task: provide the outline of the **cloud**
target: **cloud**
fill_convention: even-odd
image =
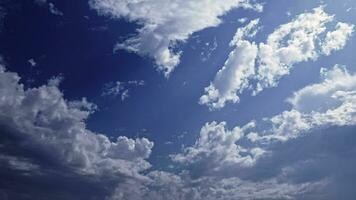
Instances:
[[[124,49],[138,54],[144,56],[148,56],[154,59],[157,66],[157,70],[163,72],[166,77],[168,77],[180,61],[181,52],[175,49],[177,43],[184,42],[194,33],[209,27],[215,27],[221,23],[220,17],[224,15],[231,10],[239,7],[261,11],[263,5],[252,3],[248,0],[230,0],[226,1],[210,0],[197,1],[188,3],[183,1],[177,0],[170,1],[160,0],[137,1],[133,2],[110,0],[89,0],[90,6],[100,14],[114,18],[123,18],[142,26],[137,30],[137,35],[132,37],[117,45],[114,49]]]
[[[350,74],[345,66],[336,65],[330,69],[321,68],[321,79],[319,83],[309,85],[295,92],[293,96],[286,100],[291,106],[291,110],[286,110],[274,116],[265,118],[259,122],[253,122],[256,126],[247,132],[244,131],[240,132],[240,137],[246,136],[250,141],[258,146],[259,142],[263,144],[275,141],[286,141],[300,137],[307,133],[317,129],[335,126],[351,126],[356,125],[356,74]],[[234,128],[240,130],[239,126]],[[225,123],[221,125],[225,128]],[[238,153],[235,148],[235,153]],[[239,140],[232,140],[236,142]]]
[[[238,91],[242,91],[248,87],[248,78],[256,73],[254,68],[255,62],[258,52],[258,48],[256,44],[248,41],[244,40],[245,37],[251,37],[257,33],[259,20],[258,19],[252,21],[245,27],[237,30],[233,40],[231,41],[230,45],[236,47],[230,54],[222,69],[219,70],[213,82],[209,86],[204,89],[206,94],[201,97],[199,102],[200,104],[209,106],[210,109],[218,109],[224,107],[226,102],[230,101],[236,103],[240,100],[237,94]]]
[[[288,99],[288,102],[293,106],[290,111],[286,111],[270,119],[275,129],[272,129],[273,135],[270,137],[278,138],[284,140],[297,137],[303,132],[316,128],[330,126],[341,126],[356,125],[356,75],[349,73],[346,68],[338,65],[335,65],[332,69],[328,70],[323,68],[321,70],[321,82],[307,86],[294,93],[294,96]]]
[[[135,86],[136,87],[145,85],[145,82],[142,80],[130,80],[132,81],[122,82],[118,81],[114,83],[115,82],[106,83],[104,86],[101,96],[110,96],[115,97],[120,96],[122,101],[123,101],[129,97],[129,93],[130,89],[129,87]]]
[[[321,44],[322,46],[322,52],[326,55],[330,55],[332,51],[334,51],[342,49],[346,44],[346,42],[350,36],[351,36],[354,31],[354,25],[352,25],[344,23],[339,22],[336,26],[336,30],[331,32],[328,32],[325,41]]]
[[[146,160],[150,155],[153,143],[145,138],[137,139],[132,139],[122,136],[118,137],[115,141],[111,141],[107,136],[89,131],[86,127],[85,121],[90,114],[94,112],[96,106],[83,99],[79,101],[69,101],[64,99],[63,95],[57,87],[59,81],[49,81],[49,84],[36,88],[32,88],[24,89],[23,85],[19,83],[20,77],[15,73],[7,72],[3,67],[0,71],[0,107],[0,125],[6,129],[8,134],[20,138],[27,141],[26,148],[40,148],[43,152],[47,152],[50,157],[56,160],[65,166],[72,168],[79,173],[96,175],[113,174],[123,174],[127,176],[140,177],[140,171],[147,169],[151,166]],[[20,144],[17,145],[21,148]]]
[[[57,8],[52,2],[48,2],[47,0],[34,0],[34,1],[37,5],[44,6],[48,7],[48,11],[49,10],[51,14],[55,15],[62,16],[65,14]]]
[[[356,75],[348,72],[345,66],[336,65],[329,69],[321,69],[321,80],[317,83],[309,85],[295,92],[293,96],[286,101],[291,104],[291,109],[259,121],[254,121],[242,127],[238,126],[228,129],[226,122],[219,123],[215,122],[205,124],[201,130],[199,136],[194,144],[183,148],[182,152],[171,156],[172,160],[183,168],[179,184],[183,191],[190,187],[188,199],[234,199],[332,199],[336,196],[352,196],[355,192],[350,188],[356,175],[348,172],[356,163],[352,161],[355,154],[355,145],[350,142],[345,143],[345,138],[354,137],[354,131],[356,124]],[[340,170],[334,163],[345,163],[345,171]]]
[[[35,67],[37,65],[36,61],[32,58],[28,60],[28,63],[32,66],[30,67]]]
[[[354,25],[343,23],[338,23],[334,31],[328,31],[327,24],[334,22],[334,16],[328,14],[324,12],[323,7],[319,7],[310,12],[303,13],[295,17],[291,22],[281,25],[272,33],[267,38],[265,43],[256,44],[248,41],[248,37],[254,36],[258,30],[258,21],[254,20],[244,27],[238,29],[231,43],[235,48],[230,54],[225,64],[217,74],[214,80],[209,86],[205,88],[205,93],[200,100],[200,104],[206,105],[212,110],[221,108],[225,106],[226,102],[239,103],[239,95],[247,89],[253,90],[252,94],[255,95],[267,88],[274,87],[278,85],[280,79],[289,74],[292,68],[297,64],[303,62],[316,60],[320,55],[330,55],[332,51],[340,50],[345,46],[354,29]],[[322,36],[326,33],[326,37]]]
[[[280,183],[275,179],[271,179],[258,182],[248,181],[237,178],[227,178],[223,179],[211,177],[204,177],[197,179],[191,179],[187,176],[178,176],[171,173],[158,171],[153,171],[148,175],[151,179],[151,183],[138,185],[135,183],[128,183],[122,187],[117,188],[110,198],[111,200],[128,199],[140,200],[147,199],[163,200],[167,199],[178,200],[199,200],[203,199],[208,200],[232,200],[239,199],[243,200],[260,199],[294,199],[298,196],[304,195],[323,186],[326,183],[323,181],[312,183],[290,184],[292,183]]]
[[[52,78],[46,86],[24,89],[17,74],[9,72],[2,68],[0,72],[0,96],[1,156],[0,156],[2,179],[0,184],[5,184],[16,177],[18,183],[15,188],[11,184],[1,191],[0,195],[10,198],[21,198],[25,195],[44,197],[53,197],[61,191],[62,196],[56,198],[69,199],[100,199],[107,197],[112,200],[121,199],[137,200],[142,199],[161,199],[194,200],[209,199],[213,200],[254,199],[297,199],[308,197],[313,200],[313,196],[331,186],[327,174],[313,180],[307,179],[300,181],[292,180],[304,175],[297,173],[298,166],[304,166],[299,162],[308,158],[307,156],[289,160],[285,163],[277,162],[273,156],[276,149],[271,147],[274,143],[258,143],[263,140],[250,141],[248,137],[259,125],[255,123],[250,123],[242,127],[228,128],[225,122],[221,123],[214,122],[208,123],[201,129],[199,137],[193,146],[184,148],[182,152],[171,157],[182,171],[173,173],[164,171],[149,171],[151,164],[147,161],[152,151],[153,143],[144,138],[132,139],[120,135],[114,142],[104,135],[92,132],[86,128],[85,120],[95,111],[95,106],[84,99],[77,101],[66,100],[58,88],[61,78]],[[302,112],[296,110],[298,105],[302,105],[310,90],[332,95],[342,93],[342,104],[352,106],[352,92],[355,88],[351,87],[343,88],[354,82],[355,76],[351,74],[343,67],[337,66],[328,70],[323,69],[321,83],[314,84],[296,92],[292,100],[295,112],[301,112],[303,117],[309,113],[314,113],[313,109]],[[265,177],[258,176],[261,169],[277,167],[280,171]],[[278,124],[276,120],[271,120],[274,124],[272,130],[277,133]],[[41,193],[42,190],[58,192],[53,194]],[[78,186],[75,191],[70,191],[73,184]],[[332,107],[325,110],[335,110],[339,107]],[[29,189],[18,192],[18,188]],[[86,190],[92,188],[95,193]],[[30,185],[22,184],[28,182],[32,183]],[[346,79],[346,83],[339,81]],[[275,162],[266,162],[270,159]],[[319,122],[323,122],[318,116]],[[330,121],[331,117],[325,117]]]
[[[225,121],[221,123],[211,122],[213,123],[208,123],[201,129],[200,136],[192,147],[188,147],[184,149],[184,153],[175,155],[172,156],[173,161],[187,165],[198,169],[193,173],[202,173],[206,174],[213,173],[217,173],[222,171],[226,171],[227,168],[232,168],[236,169],[240,167],[247,167],[253,165],[256,159],[264,153],[264,151],[260,149],[246,149],[236,144],[244,135],[247,130],[253,128],[254,124],[251,123],[241,128],[236,126],[233,130],[227,130]]]

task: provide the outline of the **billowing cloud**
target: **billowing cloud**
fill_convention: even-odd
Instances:
[[[133,140],[123,136],[118,137],[115,141],[111,141],[107,136],[95,133],[87,129],[85,121],[96,107],[84,99],[80,101],[69,101],[64,99],[63,95],[57,87],[58,81],[52,79],[48,84],[37,88],[32,88],[24,89],[23,85],[19,83],[20,77],[15,73],[8,72],[3,68],[0,69],[0,125],[6,129],[8,134],[12,137],[18,137],[28,141],[24,148],[39,148],[48,153],[50,157],[80,173],[97,175],[108,174],[124,174],[127,176],[140,177],[139,172],[149,168],[150,164],[146,160],[150,155],[153,143],[145,138]]]
[[[346,44],[346,42],[350,36],[351,36],[354,31],[354,25],[352,25],[344,23],[339,22],[336,26],[336,30],[331,32],[328,32],[325,41],[321,44],[322,46],[322,52],[326,55],[330,55],[332,51],[334,51],[342,49]]]
[[[350,125],[355,124],[353,107],[355,99],[354,95],[356,76],[347,72],[346,67],[336,66],[329,70],[323,69],[321,82],[308,86],[298,91],[290,99],[294,113],[299,113],[298,117],[283,114],[270,118],[271,132],[259,132],[257,123],[252,122],[242,127],[228,128],[226,123],[207,123],[201,130],[199,137],[193,146],[184,148],[182,152],[171,157],[181,171],[177,173],[162,171],[148,171],[151,165],[147,160],[151,154],[153,143],[144,138],[132,139],[122,136],[113,141],[106,136],[88,130],[84,122],[96,107],[84,99],[80,101],[66,101],[58,88],[60,78],[52,78],[48,84],[37,88],[25,89],[16,73],[7,72],[3,67],[0,72],[0,125],[3,131],[0,138],[2,142],[0,160],[2,170],[15,170],[16,176],[25,181],[31,180],[42,188],[48,188],[45,182],[57,179],[68,193],[66,185],[74,182],[84,186],[99,187],[100,194],[89,193],[92,199],[102,199],[105,195],[111,200],[122,199],[136,200],[145,199],[161,199],[194,200],[209,199],[213,200],[254,199],[298,199],[303,196],[313,200],[315,194],[330,186],[329,177],[325,175],[313,180],[294,181],[290,178],[303,176],[296,171],[308,157],[302,157],[290,163],[270,162],[259,162],[268,159],[275,159],[273,149],[266,145],[266,141],[289,141],[293,138],[300,138],[301,134],[294,137],[288,136],[288,140],[282,138],[279,133],[287,133],[283,127],[292,127],[302,121],[308,126],[339,125]],[[325,104],[321,110],[317,107],[304,108],[302,104],[309,104],[304,100],[319,97],[324,99],[329,97],[340,103],[336,104]],[[42,165],[43,160],[51,160],[56,167],[63,166],[75,174],[62,175],[49,170],[47,165]],[[15,193],[16,189],[7,186],[6,190],[1,190],[0,195],[17,198],[27,193]],[[270,168],[277,167],[280,171],[265,177],[258,176],[260,168]],[[63,199],[79,199],[76,195],[64,193]],[[257,133],[256,139],[252,142],[250,135]],[[19,185],[22,188],[35,187],[35,185]],[[31,190],[31,195],[40,195],[36,190]],[[301,127],[299,133],[311,129]],[[281,122],[287,123],[290,118],[289,125],[284,126]],[[309,123],[310,118],[315,119],[311,125]],[[319,95],[312,97],[315,90]],[[268,137],[267,133],[274,133]],[[93,181],[90,177],[96,177]],[[345,113],[340,115],[341,110]],[[40,160],[35,157],[41,156]]]
[[[136,23],[142,26],[137,31],[137,35],[128,39],[121,43],[117,44],[116,49],[124,49],[144,56],[146,55],[154,59],[157,65],[157,69],[163,72],[167,78],[180,61],[181,52],[175,49],[176,44],[185,41],[194,33],[209,27],[213,27],[219,25],[221,21],[220,17],[224,15],[229,11],[235,8],[241,7],[261,11],[263,7],[259,4],[252,3],[248,0],[229,0],[225,1],[213,0],[207,0],[186,2],[179,0],[173,0],[169,1],[161,0],[133,1],[117,0],[89,0],[90,5],[93,9],[97,10],[99,14],[109,16],[113,18],[123,18]]]
[[[273,33],[268,36],[266,43],[257,44],[247,41],[247,36],[255,35],[258,29],[256,21],[252,21],[245,27],[238,29],[232,43],[236,47],[230,54],[224,66],[217,74],[213,82],[205,90],[206,94],[201,97],[200,103],[206,105],[211,109],[218,109],[224,107],[227,102],[239,103],[239,95],[247,89],[252,90],[254,95],[260,92],[266,88],[276,87],[282,77],[288,75],[293,67],[297,64],[302,62],[315,60],[321,55],[330,55],[332,51],[340,50],[345,46],[354,29],[354,25],[343,23],[338,23],[334,31],[328,31],[327,25],[334,20],[334,16],[328,14],[324,12],[323,7],[319,7],[310,12],[304,13],[299,15],[290,22],[282,25],[276,29]],[[322,36],[326,33],[326,37]]]
[[[345,69],[347,68],[337,65],[329,70],[322,68],[321,73],[322,78],[321,82],[307,86],[299,91],[295,92],[294,96],[288,99],[292,106],[292,110],[284,112],[270,119],[274,128],[270,131],[274,134],[265,137],[277,138],[281,140],[287,140],[291,138],[299,137],[301,133],[315,128],[331,126],[341,126],[356,125],[356,75],[350,73]]]
[[[254,164],[256,159],[264,153],[264,151],[258,148],[252,149],[246,149],[236,144],[244,135],[246,131],[254,127],[254,123],[248,124],[242,128],[236,127],[232,130],[227,130],[225,121],[221,123],[211,122],[213,123],[208,123],[201,129],[200,136],[193,146],[185,148],[183,154],[178,154],[171,157],[176,162],[194,166],[199,174],[200,172],[209,173],[215,173],[226,170],[228,168],[248,167]]]

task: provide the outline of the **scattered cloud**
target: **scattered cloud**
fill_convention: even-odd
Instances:
[[[247,38],[256,35],[258,21],[254,20],[244,27],[238,29],[231,43],[235,48],[230,54],[225,64],[217,74],[214,80],[209,86],[205,88],[205,93],[200,100],[200,104],[205,104],[212,110],[221,108],[225,106],[226,102],[239,103],[239,95],[247,89],[252,90],[254,96],[266,88],[275,87],[278,85],[280,79],[289,74],[294,65],[302,62],[315,60],[322,55],[329,55],[334,51],[342,49],[353,32],[354,25],[343,23],[338,23],[334,31],[328,31],[327,24],[334,22],[334,16],[328,14],[324,12],[323,7],[319,7],[310,12],[303,13],[297,16],[290,22],[279,26],[273,33],[268,36],[266,43],[256,44],[247,40]],[[326,37],[322,36],[326,33]]]
[[[163,72],[166,77],[168,77],[180,61],[181,52],[175,48],[177,43],[184,42],[194,33],[209,27],[215,27],[221,23],[220,17],[224,15],[229,11],[237,7],[262,11],[262,4],[252,3],[248,0],[231,0],[225,1],[213,0],[206,0],[187,3],[179,0],[168,1],[162,0],[154,0],[133,2],[109,0],[90,0],[88,4],[101,15],[109,16],[113,18],[123,18],[136,23],[142,26],[137,31],[137,35],[117,44],[115,49],[124,49],[138,54],[144,56],[148,56],[154,59],[157,66],[157,70]]]
[[[131,80],[133,81],[121,82],[120,81],[107,83],[104,86],[101,96],[110,96],[115,97],[120,96],[121,100],[123,101],[129,97],[129,95],[130,87],[134,86],[136,87],[145,85],[145,82],[142,80]]]
[[[34,0],[34,2],[38,5],[48,7],[49,12],[54,15],[62,16],[65,14],[57,8],[52,2],[48,2],[47,0]]]
[[[8,72],[3,67],[0,71],[0,114],[0,125],[4,131],[1,138],[6,137],[12,143],[6,142],[0,147],[2,151],[0,162],[7,163],[5,167],[22,172],[22,180],[31,175],[33,180],[40,177],[54,179],[48,174],[55,173],[49,170],[42,164],[43,160],[49,160],[57,166],[63,166],[75,174],[65,178],[61,175],[55,175],[58,180],[63,178],[67,181],[84,179],[82,184],[94,184],[88,178],[93,176],[98,178],[95,183],[101,182],[102,187],[108,187],[112,185],[106,192],[111,193],[108,198],[113,200],[118,199],[165,199],[169,198],[181,200],[202,199],[250,199],[255,198],[266,199],[292,199],[300,195],[304,195],[323,187],[327,183],[324,179],[320,180],[297,183],[289,182],[283,178],[284,174],[262,180],[242,179],[236,176],[223,176],[227,171],[234,172],[238,169],[243,170],[256,166],[257,161],[265,157],[265,151],[261,148],[246,148],[237,144],[245,138],[247,134],[255,128],[255,123],[250,123],[241,128],[236,127],[231,130],[226,128],[226,123],[207,123],[201,130],[200,137],[192,147],[185,148],[182,153],[174,155],[172,159],[185,169],[179,173],[173,173],[162,171],[149,171],[151,165],[148,161],[154,143],[145,138],[131,139],[121,135],[114,141],[110,140],[107,136],[87,130],[85,120],[95,111],[96,106],[83,99],[79,101],[69,101],[64,99],[58,87],[61,78],[52,78],[48,84],[35,88],[24,89],[23,85],[19,83],[20,78],[16,73]],[[14,145],[18,151],[23,151],[20,157],[11,150]],[[18,194],[12,193],[7,190],[5,194],[15,198]],[[110,177],[108,182],[100,177]],[[139,84],[139,81],[132,81],[131,84]],[[69,196],[65,199],[74,199]]]
[[[30,67],[35,67],[37,64],[33,58],[32,58],[28,60],[28,63],[32,66]]]
[[[201,58],[202,61],[204,62],[208,60],[217,48],[218,46],[216,36],[212,42],[206,42],[204,46],[203,45],[202,50],[200,54]]]
[[[261,156],[264,152],[263,150],[257,148],[248,150],[236,144],[244,135],[246,131],[254,127],[254,123],[248,124],[242,128],[236,127],[232,130],[226,129],[226,122],[219,123],[213,122],[212,123],[208,123],[201,129],[200,136],[196,142],[192,147],[188,147],[184,149],[184,153],[175,155],[172,156],[173,161],[192,166],[199,169],[194,170],[194,174],[201,173],[217,173],[225,171],[229,168],[237,169],[240,167],[247,167],[253,165],[256,159]],[[240,155],[244,153],[244,156]]]

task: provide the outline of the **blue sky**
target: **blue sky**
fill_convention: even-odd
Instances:
[[[356,3],[350,0],[292,1],[204,0],[200,1],[164,0],[127,1],[121,0],[93,0],[67,1],[41,0],[9,1],[0,1],[0,54],[2,59],[0,78],[0,160],[1,166],[0,197],[4,199],[117,199],[198,199],[349,199],[356,195],[353,189],[356,176],[355,171],[356,82],[354,32]],[[81,185],[76,192],[71,187]]]

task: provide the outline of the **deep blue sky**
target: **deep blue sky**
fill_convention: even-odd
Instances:
[[[180,43],[175,47],[182,51],[181,62],[168,79],[155,69],[155,64],[153,59],[123,50],[113,51],[115,44],[134,34],[139,25],[126,19],[115,19],[105,16],[101,16],[93,9],[89,7],[88,1],[84,0],[67,1],[59,0],[47,1],[54,4],[64,15],[53,15],[46,6],[41,6],[30,0],[11,0],[0,3],[6,13],[0,35],[0,52],[6,64],[8,71],[16,72],[22,77],[21,81],[28,89],[46,84],[51,77],[62,76],[63,80],[59,87],[67,100],[80,100],[83,96],[98,106],[98,110],[87,119],[87,129],[115,138],[119,136],[127,136],[131,138],[145,137],[155,143],[152,154],[149,159],[154,169],[169,170],[169,155],[181,151],[182,145],[191,146],[199,136],[200,129],[205,123],[213,121],[226,121],[229,128],[243,125],[251,121],[274,116],[291,107],[285,100],[298,90],[309,84],[318,82],[320,67],[330,68],[336,64],[347,65],[350,72],[356,72],[354,68],[356,61],[354,54],[356,50],[355,40],[352,36],[343,49],[332,54],[313,61],[297,63],[289,76],[283,77],[277,87],[267,89],[255,97],[246,92],[240,96],[241,102],[237,104],[228,104],[218,111],[211,111],[205,106],[198,103],[204,92],[204,88],[213,80],[217,72],[224,64],[232,48],[229,44],[237,29],[243,26],[237,19],[244,18],[253,19],[260,18],[261,30],[253,40],[257,43],[262,42],[280,25],[291,21],[296,15],[310,10],[321,5],[325,5],[325,12],[335,15],[337,21],[356,24],[356,11],[345,12],[348,7],[355,7],[356,3],[350,0],[303,1],[267,1],[264,5],[264,11],[259,13],[251,10],[234,9],[222,17],[223,23],[216,27],[212,27],[196,32],[185,42]],[[137,87],[129,84],[130,96],[123,101],[118,97],[101,96],[105,84],[111,82],[127,82],[132,80],[143,80],[145,85]],[[215,39],[217,46],[206,59],[202,59],[201,52],[209,53],[207,49],[212,46]],[[30,66],[29,59],[34,59],[36,66]],[[349,127],[346,132],[354,132],[355,128]],[[342,127],[338,131],[343,132]],[[350,136],[352,141],[356,139]],[[355,144],[350,145],[353,149]]]

